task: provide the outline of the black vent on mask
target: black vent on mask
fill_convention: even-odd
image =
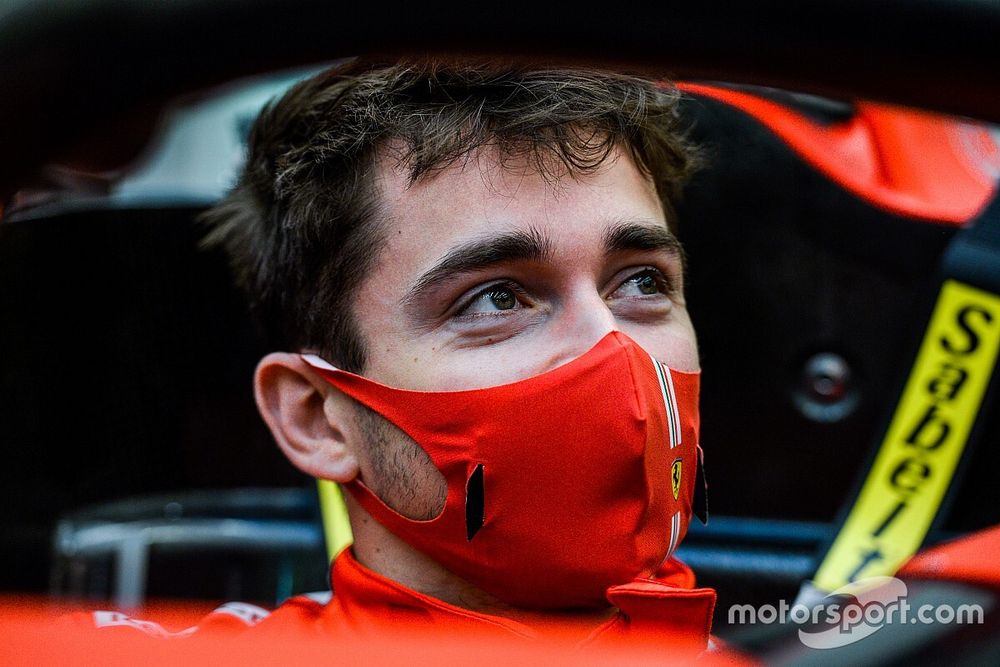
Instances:
[[[484,465],[478,464],[468,480],[466,491],[466,511],[467,539],[471,541],[484,524]]]

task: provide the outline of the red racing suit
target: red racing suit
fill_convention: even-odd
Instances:
[[[106,639],[151,636],[168,640],[157,643],[179,646],[215,637],[263,640],[265,644],[300,647],[322,643],[338,646],[374,646],[388,638],[404,647],[408,631],[421,637],[440,637],[437,646],[461,646],[472,637],[475,645],[487,647],[475,659],[476,664],[507,664],[502,653],[488,647],[513,644],[520,646],[558,646],[571,649],[577,657],[592,660],[595,655],[621,656],[626,662],[631,650],[653,651],[659,662],[700,658],[699,662],[739,662],[741,657],[723,650],[712,652],[717,640],[709,640],[716,595],[711,588],[695,588],[693,571],[675,558],[668,561],[654,579],[640,579],[609,589],[608,599],[614,607],[604,619],[582,623],[576,614],[538,614],[539,621],[528,622],[467,610],[411,590],[360,565],[347,548],[335,561],[331,570],[332,593],[294,596],[272,612],[247,603],[226,603],[189,628],[175,629],[113,611],[75,612],[62,619],[76,630]],[[384,657],[380,653],[370,661],[380,663]]]
[[[347,548],[335,561],[330,573],[333,593],[294,596],[272,612],[247,603],[227,603],[202,619],[197,625],[181,630],[169,630],[157,623],[110,611],[76,612],[65,619],[78,628],[100,629],[99,635],[149,635],[167,638],[218,636],[261,637],[309,641],[315,638],[353,640],[398,635],[402,628],[426,635],[440,632],[442,636],[469,635],[488,638],[523,640],[570,639],[575,648],[587,649],[641,644],[656,647],[670,654],[698,655],[707,648],[716,596],[714,589],[693,588],[695,582],[692,570],[676,559],[669,560],[654,579],[641,579],[609,589],[608,598],[616,609],[611,616],[584,627],[569,614],[551,614],[551,622],[527,623],[457,607],[405,587],[360,565]]]

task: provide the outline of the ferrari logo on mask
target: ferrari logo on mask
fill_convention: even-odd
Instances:
[[[672,491],[674,499],[677,500],[679,495],[681,483],[682,467],[682,458],[678,458],[672,463],[671,475]]]

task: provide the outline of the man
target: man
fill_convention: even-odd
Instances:
[[[683,295],[684,255],[673,233],[673,201],[695,160],[675,117],[677,92],[637,78],[592,71],[425,61],[384,64],[358,60],[303,82],[262,112],[252,131],[246,170],[233,192],[207,216],[214,229],[210,242],[222,244],[277,350],[260,361],[253,381],[260,411],[286,456],[305,473],[344,485],[355,542],[333,564],[333,599],[326,605],[300,597],[264,619],[245,618],[258,627],[322,627],[325,633],[377,627],[389,620],[528,636],[543,635],[557,617],[576,642],[593,644],[619,637],[684,640],[705,648],[715,592],[695,588],[692,572],[670,556],[688,527],[697,461],[697,346]]]

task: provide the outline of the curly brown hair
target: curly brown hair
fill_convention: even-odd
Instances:
[[[503,163],[525,160],[547,178],[596,171],[616,148],[623,150],[655,185],[672,224],[674,199],[698,160],[683,134],[677,112],[678,91],[673,87],[641,77],[581,68],[546,68],[530,64],[435,60],[380,61],[360,58],[303,81],[263,109],[251,130],[247,163],[237,185],[226,198],[202,217],[213,227],[205,242],[226,247],[238,283],[246,292],[273,346],[279,349],[314,349],[346,370],[363,371],[367,352],[352,313],[353,294],[379,255],[383,240],[379,199],[373,183],[377,160],[390,155],[408,169],[411,184],[470,156],[480,148],[491,148]]]

